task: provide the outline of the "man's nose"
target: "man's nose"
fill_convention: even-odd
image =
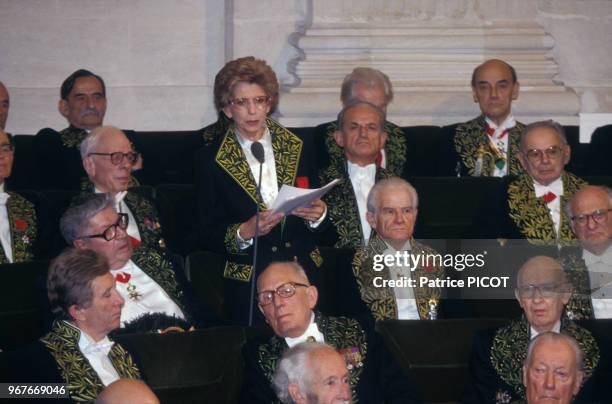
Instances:
[[[587,215],[586,227],[590,230],[592,230],[596,228],[597,226],[597,224],[591,215],[589,215],[588,217]]]
[[[341,390],[339,399],[348,401],[351,400],[352,396],[351,395],[350,387],[349,383],[343,383],[341,386]]]
[[[552,371],[547,371],[544,382],[545,384],[545,388],[550,389],[552,389],[551,390],[555,388],[555,379],[554,372]]]

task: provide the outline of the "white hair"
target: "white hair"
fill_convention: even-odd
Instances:
[[[410,194],[413,208],[418,208],[418,194],[415,188],[410,183],[403,179],[398,177],[392,177],[376,182],[370,191],[367,198],[367,212],[376,213],[378,206],[379,194],[388,188],[393,189],[403,189]]]

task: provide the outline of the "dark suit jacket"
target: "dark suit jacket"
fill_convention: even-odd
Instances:
[[[554,225],[545,201],[541,198],[536,198],[532,179],[526,173],[516,178],[505,177],[503,187],[505,191],[500,193],[492,200],[487,202],[482,212],[477,215],[472,228],[469,232],[469,237],[478,238],[533,239],[553,241],[557,238]],[[562,177],[564,188],[564,193],[561,197],[561,240],[571,240],[575,238],[564,212],[564,206],[578,189],[586,183],[579,178],[568,172],[563,172]]]
[[[361,321],[345,317],[325,317],[317,312],[315,320],[327,343],[339,350],[355,347],[359,349],[362,366],[355,366],[350,371],[351,386],[354,398],[361,403],[413,403],[420,402],[420,396],[416,388],[409,383],[385,347],[380,336],[375,332],[369,320],[365,318]],[[276,402],[276,396],[271,386],[271,378],[276,366],[277,362],[288,347],[284,339],[274,335],[268,342],[261,339],[248,341],[243,350],[245,365],[241,397],[241,403],[267,403]]]
[[[33,203],[15,192],[7,192],[10,196],[6,203],[12,247],[13,262],[21,262],[34,260],[38,232],[37,231],[37,216]],[[8,263],[3,247],[0,244],[0,264]]]
[[[223,254],[227,257],[224,271],[225,287],[225,311],[230,321],[247,324],[250,297],[249,281],[253,273],[252,262],[253,246],[241,251],[236,242],[237,227],[256,213],[256,200],[262,210],[267,208],[256,193],[256,183],[231,125],[224,137],[212,142],[199,150],[196,158],[197,194],[201,247],[206,250]],[[304,220],[296,216],[289,215],[268,234],[259,238],[257,275],[272,261],[297,260],[305,269],[312,283],[317,284],[317,273],[322,264],[322,258],[312,236],[312,231],[322,231],[329,224],[327,219],[316,229],[311,229]],[[308,182],[311,188],[317,187],[318,182],[312,160],[312,146],[309,139],[301,139],[268,117],[267,123],[272,139],[279,190],[283,184],[295,186],[297,178]]]
[[[484,150],[483,159],[482,176],[490,176],[493,171],[494,160],[492,156],[487,134],[484,114],[474,119],[463,123],[446,126],[441,128],[441,137],[438,172],[438,176],[474,176],[474,167],[478,157],[479,149]],[[516,156],[521,132],[525,125],[517,121],[516,126],[509,131],[509,145],[510,175],[518,175],[524,172]]]
[[[529,336],[529,325],[525,319],[512,321],[509,325],[496,329],[483,330],[475,335],[469,367],[470,374],[463,401],[468,404],[477,403],[509,403],[515,400],[525,400],[524,389],[522,382],[522,366],[527,355],[527,349],[530,341]],[[590,379],[599,362],[600,355],[599,346],[589,331],[568,320],[563,319],[561,325],[561,331],[575,338],[585,355],[585,374],[583,387],[577,397],[575,402],[591,402],[591,396],[592,384]]]

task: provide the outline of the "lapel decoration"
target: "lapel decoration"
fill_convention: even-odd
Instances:
[[[526,174],[520,176],[509,184],[508,189],[508,197],[509,215],[521,232],[527,239],[538,240],[553,241],[558,239],[566,241],[576,239],[569,224],[564,211],[564,207],[569,200],[580,187],[587,184],[583,180],[567,172],[563,172],[562,177],[564,192],[561,198],[561,213],[560,234],[558,238],[547,205],[543,198],[536,198],[532,178]]]
[[[353,272],[359,288],[362,299],[368,306],[376,321],[398,318],[397,301],[392,288],[380,288],[374,286],[374,277],[380,277],[384,280],[390,280],[389,268],[385,265],[381,271],[373,271],[373,264],[374,256],[381,254],[387,249],[387,244],[375,233],[367,247],[358,249],[353,260]],[[420,319],[436,319],[442,289],[416,286],[413,290]],[[420,279],[420,277],[426,277],[430,279],[445,278],[445,267],[429,266],[418,266],[411,274],[411,279]],[[435,250],[411,239],[411,253],[418,255],[429,255],[438,254]]]
[[[187,317],[189,313],[185,305],[184,298],[184,294],[177,281],[172,263],[156,250],[135,248],[133,253],[132,260],[138,267],[155,281],[181,309]]]
[[[572,251],[562,251],[559,260],[563,267],[567,276],[573,287],[573,291],[570,300],[565,308],[565,312],[570,320],[594,319],[591,296],[589,275],[586,264],[581,255],[582,249],[572,249]]]
[[[8,192],[10,196],[6,203],[10,231],[13,256],[13,263],[29,261],[34,260],[33,245],[36,240],[37,229],[36,214],[33,204],[29,201],[16,193]],[[0,249],[2,252],[2,259],[7,262],[4,252]]]
[[[346,359],[348,356],[347,368],[349,368],[350,382],[354,404],[358,402],[356,391],[360,376],[363,371],[363,365],[367,359],[368,347],[365,332],[359,323],[354,319],[343,317],[326,317],[317,312],[315,315],[315,321],[320,331],[324,336],[326,343],[334,347]],[[278,361],[284,352],[288,347],[284,339],[274,335],[268,342],[259,346],[258,353],[258,362],[267,380],[271,381]],[[352,368],[348,367],[352,364]]]
[[[62,377],[66,383],[70,398],[76,402],[93,402],[104,388],[101,380],[86,358],[79,349],[78,344],[80,337],[80,331],[76,328],[63,321],[56,320],[53,324],[51,332],[40,340],[54,358]],[[114,344],[108,355],[111,362],[121,378],[141,379],[140,372],[129,353],[119,344]]]
[[[522,367],[527,355],[527,350],[530,340],[530,326],[524,317],[520,320],[514,320],[508,325],[498,329],[493,339],[490,354],[490,359],[493,366],[502,380],[510,386],[518,396],[525,400],[525,392],[522,380]],[[597,343],[589,331],[562,317],[561,322],[561,332],[573,337],[577,342],[584,354],[584,373],[583,384],[590,378],[599,361],[600,355]]]
[[[386,170],[394,176],[402,176],[404,172],[404,168],[406,161],[406,154],[407,150],[406,137],[401,127],[389,121],[385,121],[385,131],[388,135],[385,147],[386,159]],[[334,134],[337,130],[337,122],[333,121],[327,126],[326,131],[325,143],[329,156],[329,161],[331,166],[336,165],[345,160],[343,149],[337,145],[334,138]]]
[[[74,148],[79,149],[80,145],[83,140],[87,135],[87,133],[84,129],[80,129],[72,126],[70,126],[59,132],[61,141],[63,146],[69,148]]]
[[[463,164],[467,169],[470,176],[492,176],[498,156],[496,152],[491,147],[486,128],[486,123],[484,115],[480,116],[472,120],[458,125],[454,137],[455,148],[461,159]],[[509,165],[508,174],[513,176],[522,174],[524,172],[517,156],[519,148],[520,134],[524,127],[524,124],[517,122],[515,126],[508,131],[508,153]]]
[[[266,207],[263,201],[257,194],[257,188],[256,183],[243,151],[236,138],[237,134],[235,131],[235,127],[232,122],[223,139],[215,157],[216,162],[250,197],[255,203],[259,203],[261,209],[265,211]]]
[[[123,200],[134,216],[136,220],[142,243],[149,248],[163,251],[166,246],[162,233],[162,229],[157,211],[153,204],[147,199],[133,192],[128,192]]]

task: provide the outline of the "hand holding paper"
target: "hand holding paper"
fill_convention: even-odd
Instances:
[[[321,205],[315,202],[314,206],[310,206],[314,201],[318,200],[339,182],[339,179],[335,179],[323,187],[316,189],[306,189],[298,188],[286,185],[282,186],[272,206],[272,211],[275,213],[281,212],[287,215],[299,208],[317,209]]]

